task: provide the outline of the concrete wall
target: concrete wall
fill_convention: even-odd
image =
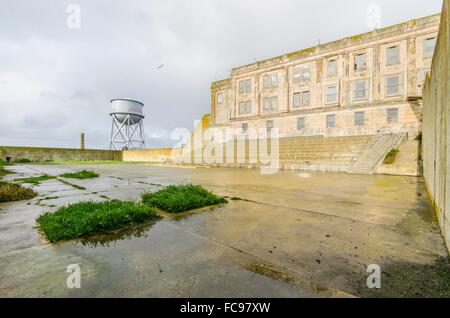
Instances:
[[[442,14],[437,46],[433,60],[431,75],[426,80],[423,97],[424,107],[423,130],[423,145],[424,175],[427,185],[429,193],[433,201],[442,231],[450,251],[450,158],[449,154],[450,148],[448,147],[450,140],[450,109],[449,105],[450,99],[450,73],[449,65],[450,43],[449,38],[450,34],[449,25],[450,25],[449,16],[450,0],[444,0],[444,5]]]
[[[48,160],[63,161],[109,161],[122,160],[122,155],[120,151],[96,150],[84,149],[86,150],[76,149],[52,148],[20,147],[14,147],[4,146],[0,148],[0,159],[6,160],[6,157],[10,157],[14,160],[19,159],[28,159],[32,161],[44,161]]]
[[[127,150],[122,152],[122,160],[125,162],[138,162],[161,163],[171,163],[175,161],[182,153],[182,149],[163,148],[161,149],[157,149],[135,150]]]

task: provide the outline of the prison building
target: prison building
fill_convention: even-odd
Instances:
[[[282,138],[290,138],[290,144],[297,137],[308,137],[319,136],[326,138],[365,136],[370,139],[368,143],[373,147],[377,146],[376,135],[391,133],[393,139],[404,140],[392,134],[402,133],[411,139],[416,138],[422,128],[422,91],[425,78],[430,70],[438,33],[440,18],[438,14],[324,44],[232,69],[230,78],[211,83],[212,104],[211,113],[211,126],[218,128],[232,128],[244,132],[250,129],[267,130],[278,128]],[[397,140],[383,140],[386,148]],[[362,156],[365,149],[359,149]]]
[[[230,78],[212,83],[212,120],[215,127],[231,126],[235,128],[279,128],[283,135],[322,135],[326,136],[347,135],[376,134],[382,127],[400,127],[407,125],[410,132],[420,132],[422,105],[421,101],[422,89],[426,74],[430,69],[438,32],[440,16],[436,15],[321,45],[233,69]]]

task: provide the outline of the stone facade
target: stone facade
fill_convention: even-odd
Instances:
[[[421,98],[424,78],[431,66],[435,43],[439,27],[440,15],[434,15],[382,29],[280,56],[233,69],[230,78],[212,83],[211,87],[212,107],[212,126],[217,127],[240,129],[254,128],[259,129],[266,129],[268,125],[279,129],[282,137],[319,135],[327,137],[335,136],[374,135],[381,129],[407,130],[413,139],[421,129],[422,113],[422,105]]]

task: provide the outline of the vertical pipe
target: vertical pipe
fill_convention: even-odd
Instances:
[[[85,149],[85,134],[83,133],[81,133],[80,140],[80,149],[83,150]]]

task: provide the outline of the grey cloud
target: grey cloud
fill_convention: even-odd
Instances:
[[[140,100],[145,103],[147,143],[153,147],[171,146],[170,131],[178,127],[193,128],[193,121],[210,111],[210,82],[226,77],[232,67],[307,47],[355,34],[368,31],[366,23],[368,5],[376,2],[382,9],[382,22],[384,26],[435,13],[440,10],[441,3],[427,0],[320,0],[312,1],[290,0],[118,0],[114,1],[100,0],[57,1],[51,0],[3,0],[0,15],[0,108],[3,114],[0,124],[0,144],[78,147],[79,132],[86,132],[88,147],[107,147],[111,123],[109,99],[127,97]],[[66,7],[72,3],[78,3],[81,8],[82,27],[78,31],[66,28]],[[166,67],[157,69],[162,63]]]

